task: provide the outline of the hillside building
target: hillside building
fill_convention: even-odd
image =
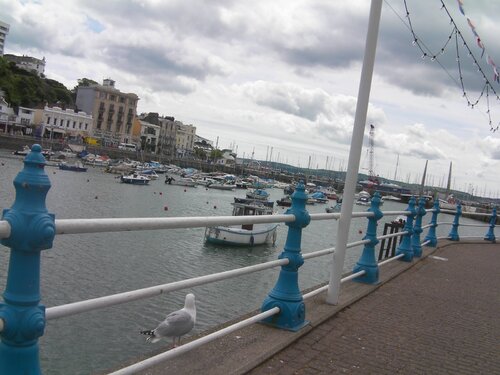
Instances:
[[[44,77],[45,65],[45,56],[41,60],[34,57],[28,56],[22,55],[24,56],[20,56],[9,54],[4,54],[4,58],[11,62],[15,63],[15,65],[19,68],[27,71],[36,73],[40,77]]]

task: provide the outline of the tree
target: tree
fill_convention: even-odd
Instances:
[[[198,159],[205,160],[207,159],[207,155],[206,151],[201,148],[197,147],[195,147],[194,150],[195,157]]]
[[[213,149],[210,154],[210,158],[214,161],[218,160],[218,159],[222,158],[223,154],[221,150],[217,149]]]

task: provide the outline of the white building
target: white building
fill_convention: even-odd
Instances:
[[[141,133],[140,137],[141,141],[141,149],[148,152],[156,153],[160,136],[161,127],[159,125],[155,125],[141,120]]]
[[[221,158],[216,160],[216,164],[223,165],[235,165],[236,157],[236,153],[233,153],[233,151],[228,149],[224,149],[223,151],[222,149],[222,156]]]
[[[183,125],[181,121],[176,121],[177,132],[176,133],[176,149],[178,157],[183,157],[191,155],[193,153],[195,133],[196,133],[196,127],[192,125]]]
[[[3,56],[4,52],[4,48],[5,42],[6,37],[9,32],[9,24],[8,24],[4,22],[0,21],[0,56]]]
[[[68,138],[87,137],[92,133],[93,116],[81,111],[77,112],[71,109],[64,109],[57,107],[51,107],[45,106],[43,110],[37,110],[34,121],[38,125],[42,126],[41,136],[50,137],[55,139],[64,138]]]
[[[17,67],[24,70],[31,72],[35,72],[39,77],[43,76],[45,68],[45,56],[41,60],[34,57],[28,56],[22,55],[24,56],[18,56],[9,54],[5,54],[4,58],[11,62],[14,62]]]
[[[14,125],[16,118],[15,113],[13,108],[8,105],[3,96],[0,93],[0,132],[7,133],[11,130]]]

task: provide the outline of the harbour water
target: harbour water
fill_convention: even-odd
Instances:
[[[276,244],[249,248],[231,248],[208,245],[203,242],[204,228],[56,236],[53,248],[42,252],[41,279],[42,303],[47,307],[108,295],[251,265],[277,259],[286,240],[287,226],[280,223]],[[110,368],[116,368],[139,357],[147,356],[172,343],[166,341],[155,344],[146,343],[139,331],[152,328],[169,312],[180,307],[187,292],[193,292],[197,299],[197,322],[194,333],[198,333],[258,308],[276,282],[278,268],[212,284],[48,322],[44,336],[40,339],[42,370],[46,374],[86,374],[101,373]],[[162,178],[145,186],[121,184],[115,175],[105,173],[99,168],[89,168],[88,173],[76,173],[47,166],[46,170],[52,185],[47,197],[47,207],[58,219],[136,217],[170,217],[230,215],[233,196],[244,197],[246,190],[226,191],[166,185]],[[303,232],[302,251],[306,253],[334,246],[338,222],[334,220],[312,222]],[[12,158],[7,151],[0,151],[0,209],[11,207],[15,196],[13,180],[23,166],[21,158]],[[299,283],[303,290],[328,280],[332,257],[327,256],[306,261],[300,271]],[[8,267],[9,249],[0,245],[0,289],[4,291]],[[353,219],[349,241],[360,240],[366,229],[367,219]],[[348,249],[344,271],[350,271],[359,257],[362,248]],[[407,206],[396,202],[386,201],[382,210],[404,210]],[[306,207],[311,213],[324,212],[325,204]],[[270,189],[272,201],[281,198],[283,190]],[[477,228],[460,228],[461,235],[477,233]],[[451,227],[443,226],[438,229],[438,235],[447,235]],[[451,221],[453,216],[441,215],[440,221]],[[395,217],[384,217],[381,222],[393,221]],[[367,207],[355,206],[355,210],[363,211]],[[430,214],[424,218],[424,224],[430,221]],[[473,222],[462,218],[462,223]]]

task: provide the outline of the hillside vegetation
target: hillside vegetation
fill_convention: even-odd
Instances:
[[[4,58],[0,56],[0,89],[4,91],[6,101],[15,108],[21,106],[31,108],[42,106],[46,103],[50,105],[57,105],[61,107],[69,107],[74,108],[75,98],[75,94],[74,90],[68,90],[64,85],[57,81],[50,79],[40,77],[36,74],[16,67],[15,64],[8,61]]]

